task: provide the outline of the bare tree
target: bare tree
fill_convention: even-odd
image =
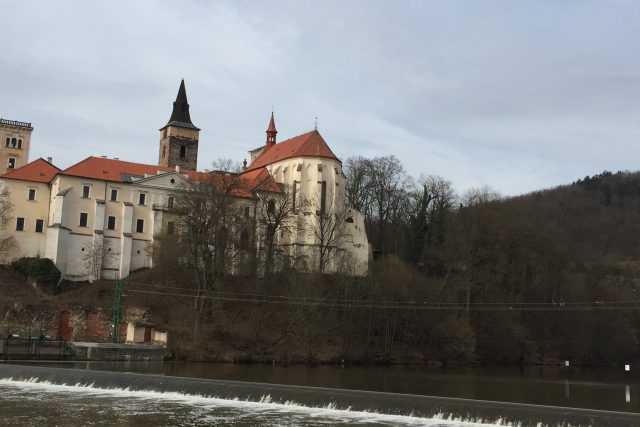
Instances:
[[[345,193],[347,205],[365,214],[369,218],[372,206],[371,193],[371,178],[369,160],[360,156],[348,158],[345,162],[343,169],[346,179],[346,189]]]
[[[83,259],[85,267],[89,274],[89,281],[92,282],[96,280],[101,280],[103,263],[105,262],[105,257],[103,241],[101,238],[97,240],[94,240],[85,245],[85,254]]]
[[[231,234],[241,225],[239,207],[234,198],[240,192],[244,191],[242,179],[237,174],[228,172],[216,172],[210,174],[200,181],[188,181],[176,196],[174,212],[181,220],[179,237],[186,252],[182,260],[193,273],[195,286],[194,309],[193,342],[197,343],[202,321],[207,308],[211,307],[210,291],[215,290],[217,281],[232,267],[239,250]]]
[[[265,246],[264,255],[261,260],[264,283],[264,289],[265,297],[267,294],[267,288],[275,265],[279,264],[275,258],[275,251],[277,244],[277,236],[282,233],[291,231],[294,227],[294,197],[289,187],[285,185],[281,185],[281,193],[262,191],[257,192],[256,218],[264,234],[264,242]]]
[[[390,222],[394,214],[398,212],[404,194],[402,190],[406,185],[407,176],[401,163],[394,155],[389,156],[379,157],[367,161],[372,203],[373,218],[377,223],[377,244],[379,248],[383,248],[385,244],[385,228]]]
[[[315,199],[311,204],[312,205],[311,212],[315,221],[309,232],[313,235],[317,246],[317,264],[319,273],[324,274],[327,268],[333,261],[337,259],[341,251],[340,246],[348,235],[345,225],[347,217],[347,211],[343,208],[339,208],[332,204],[328,208]]]

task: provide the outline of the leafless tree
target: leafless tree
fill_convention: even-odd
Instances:
[[[179,237],[186,253],[182,260],[193,273],[195,286],[193,340],[197,343],[202,320],[207,308],[211,307],[210,291],[215,290],[217,281],[232,267],[239,250],[232,233],[240,227],[241,212],[235,198],[238,192],[245,191],[242,179],[235,173],[219,171],[211,174],[199,181],[188,181],[176,195],[174,213],[180,218]]]
[[[331,263],[338,258],[342,251],[340,245],[344,242],[348,235],[346,228],[347,211],[342,207],[337,207],[333,204],[325,206],[316,199],[311,202],[311,212],[315,222],[308,232],[312,234],[315,240],[317,247],[317,265],[319,274],[324,274]]]
[[[289,232],[293,230],[295,226],[294,197],[289,186],[281,185],[281,193],[262,191],[257,192],[256,217],[264,237],[264,255],[261,260],[265,297],[268,291],[268,284],[275,266],[281,263],[282,260],[276,260],[275,253],[277,243],[277,236]]]

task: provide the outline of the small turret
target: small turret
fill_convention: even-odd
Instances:
[[[272,110],[270,121],[268,128],[266,132],[267,136],[266,143],[266,148],[264,149],[268,149],[270,148],[276,144],[276,136],[277,132],[275,124],[274,115],[273,111]]]

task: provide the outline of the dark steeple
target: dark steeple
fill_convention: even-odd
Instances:
[[[275,126],[274,115],[272,110],[270,121],[268,128],[266,132],[267,136],[266,146],[269,148],[274,145],[275,145],[276,141],[276,137],[277,131]]]
[[[185,127],[198,129],[192,122],[190,117],[189,108],[184,81],[182,78],[176,100],[173,104],[173,110],[171,116],[167,125],[173,125]]]

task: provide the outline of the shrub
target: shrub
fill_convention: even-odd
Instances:
[[[12,262],[12,268],[25,276],[34,280],[39,287],[51,289],[55,288],[59,281],[61,276],[60,272],[57,268],[53,261],[47,258],[41,258],[23,257]]]

